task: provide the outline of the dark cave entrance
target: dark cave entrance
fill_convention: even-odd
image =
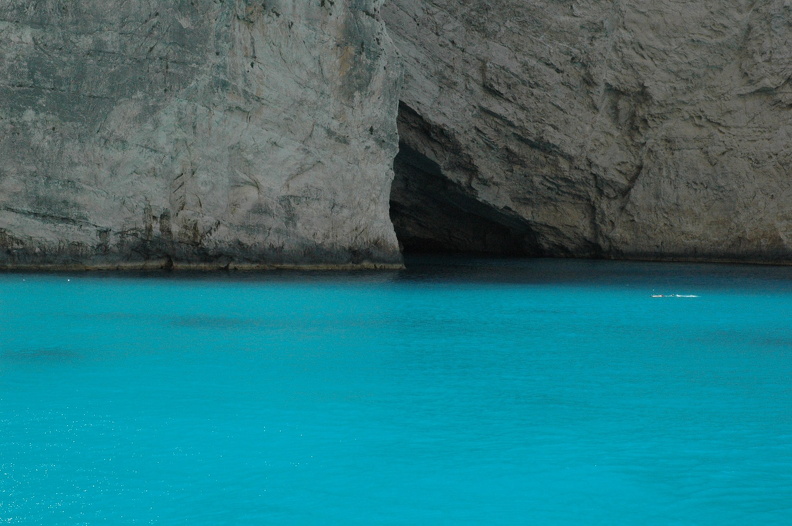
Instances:
[[[530,226],[521,218],[512,216],[477,199],[474,190],[456,182],[445,175],[440,165],[419,150],[426,151],[436,157],[438,151],[445,158],[451,158],[461,150],[448,140],[447,134],[430,126],[414,110],[400,103],[399,116],[400,150],[394,161],[395,178],[392,186],[390,200],[390,215],[400,244],[404,253],[459,253],[507,256],[542,256],[542,251]],[[464,167],[464,159],[458,159],[455,164]]]

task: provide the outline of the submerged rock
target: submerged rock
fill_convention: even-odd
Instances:
[[[0,266],[81,265],[89,267],[201,265],[226,266],[294,264],[369,265],[400,263],[400,253],[388,215],[393,158],[397,150],[396,118],[400,72],[394,48],[379,17],[380,0],[302,0],[157,2],[70,2],[47,0],[35,3],[0,1]]]
[[[406,69],[398,123],[403,152],[399,156],[391,211],[400,238],[408,249],[440,248],[502,253],[669,259],[788,261],[792,255],[792,63],[792,5],[788,1],[620,2],[592,0],[570,2],[506,0],[463,2],[447,0],[392,0],[382,11]]]

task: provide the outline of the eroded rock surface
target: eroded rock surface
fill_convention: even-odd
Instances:
[[[397,150],[396,118],[400,72],[394,48],[379,17],[380,0],[311,0],[143,2],[41,0],[34,2],[0,0],[0,266],[83,265],[90,267],[183,265],[234,266],[280,264],[387,264],[401,261],[388,213],[393,158]]]
[[[394,223],[407,248],[431,246],[497,252],[504,242],[515,253],[529,254],[680,259],[789,261],[792,251],[792,2],[732,0],[637,2],[602,0],[550,1],[496,0],[461,2],[454,0],[391,0],[382,11],[390,32],[401,52],[406,68],[399,123],[403,152],[399,155],[393,203]],[[460,210],[468,221],[480,221],[492,242],[476,240],[470,226],[458,228]]]

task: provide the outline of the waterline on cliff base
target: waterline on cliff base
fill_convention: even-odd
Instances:
[[[786,524],[792,517],[792,389],[792,336],[788,316],[792,302],[792,268],[553,260],[500,260],[456,258],[408,258],[407,270],[369,273],[159,274],[144,277],[108,274],[0,274],[0,520],[25,524],[137,523],[276,524]],[[659,299],[651,295],[696,295]]]

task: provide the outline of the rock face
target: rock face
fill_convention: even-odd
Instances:
[[[400,73],[396,52],[379,17],[381,0],[203,0],[167,2],[128,2],[45,0],[34,2],[0,0],[0,266],[145,267],[195,265],[226,267],[289,264],[372,265],[400,263],[400,254],[388,213],[393,158],[397,150],[396,121]]]
[[[0,267],[72,266],[101,267],[328,265],[387,265],[401,262],[395,230],[406,250],[452,250],[524,255],[673,259],[790,261],[792,251],[792,1],[726,0],[648,2],[519,0],[388,0],[381,13],[402,54],[399,58],[380,18],[381,0],[214,0],[134,2],[0,0]],[[399,96],[402,62],[405,68],[404,89]]]
[[[785,0],[752,1],[730,0],[635,2],[604,0],[551,1],[495,0],[464,2],[447,0],[390,0],[382,12],[406,66],[399,118],[402,149],[398,157],[391,212],[398,234],[407,249],[437,248],[523,254],[670,259],[789,261],[792,255],[792,2]]]

